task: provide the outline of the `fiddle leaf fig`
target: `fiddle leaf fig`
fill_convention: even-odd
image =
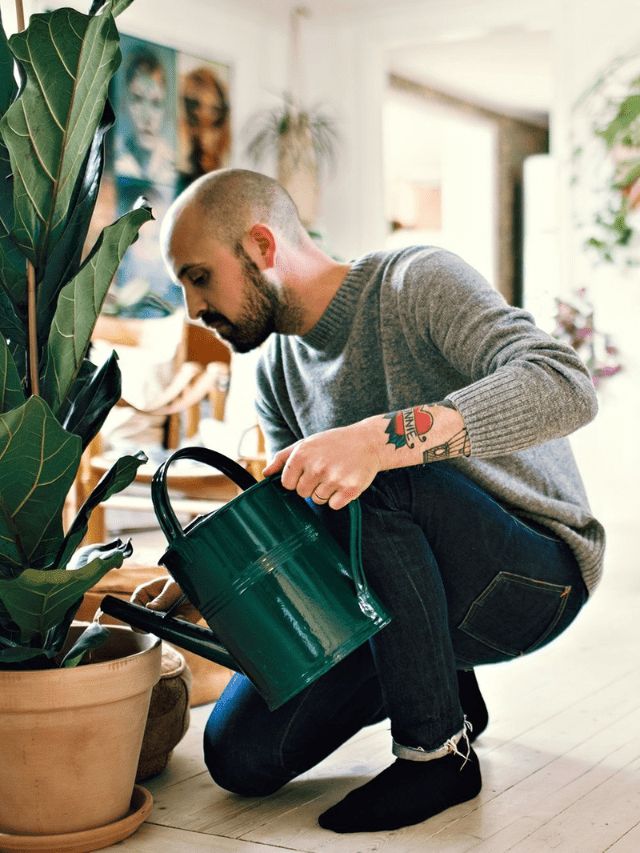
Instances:
[[[4,114],[10,104],[14,99],[17,92],[17,86],[14,74],[14,59],[9,47],[5,31],[2,22],[1,10],[0,13],[0,116]]]
[[[78,272],[83,249],[97,198],[104,162],[104,139],[107,132],[114,124],[115,118],[111,105],[107,100],[100,123],[77,181],[76,192],[71,201],[70,215],[63,233],[48,257],[45,269],[37,290],[37,310],[38,340],[44,343],[48,337],[60,290]]]
[[[104,7],[108,9],[115,18],[117,16],[122,12],[134,1],[132,0],[94,0],[89,11],[90,16],[96,14]]]
[[[110,551],[103,551],[88,563],[76,569],[57,569],[45,572],[35,569],[27,568],[18,578],[0,579],[0,596],[9,615],[20,630],[19,644],[23,645],[36,642],[61,623],[74,604],[79,602],[83,594],[111,569],[120,567],[125,556],[131,553],[131,546],[118,540]]]
[[[61,666],[65,668],[74,667],[81,663],[84,656],[87,652],[100,646],[109,638],[109,629],[98,623],[94,622],[87,627],[62,659]]]
[[[117,360],[117,355],[115,350],[99,369],[87,361],[91,368],[84,377],[81,369],[76,380],[78,390],[70,394],[71,404],[63,422],[64,429],[81,437],[83,450],[97,434],[111,409],[121,397],[121,375]]]
[[[15,364],[14,360],[3,336],[0,333],[0,413],[18,407],[24,403],[25,399],[19,374]]]
[[[63,405],[84,359],[95,323],[114,274],[126,250],[136,238],[141,224],[153,218],[149,206],[142,206],[126,214],[110,226],[104,229],[94,248],[76,276],[61,289],[47,347],[47,358],[41,392],[56,414]]]
[[[135,478],[138,468],[147,461],[146,454],[139,452],[135,455],[121,457],[105,474],[83,504],[70,527],[56,559],[57,565],[65,565],[70,561],[72,556],[87,532],[90,513],[100,503],[107,500],[110,496],[119,492],[132,483]]]
[[[44,269],[47,256],[64,231],[72,210],[71,203],[79,176],[104,110],[109,82],[120,62],[117,30],[111,13],[91,17],[67,8],[48,13],[32,15],[27,29],[12,36],[8,42],[25,75],[25,86],[0,120],[0,133],[9,152],[14,182],[15,219],[11,235],[19,247],[38,269]]]
[[[81,441],[79,437],[67,433],[57,421],[44,401],[38,397],[30,397],[26,403],[0,416],[0,491],[4,513],[0,515],[0,541],[5,541],[7,545],[18,540],[24,558],[29,562],[38,552],[38,548],[53,519],[60,515],[66,495],[75,477],[81,455]],[[4,573],[0,564],[0,574]]]

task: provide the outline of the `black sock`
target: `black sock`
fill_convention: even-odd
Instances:
[[[368,783],[348,794],[342,801],[319,816],[318,823],[324,828],[342,833],[390,830],[418,823],[452,806],[473,798],[480,792],[481,778],[478,759],[471,749],[468,760],[463,767],[464,757],[454,754],[429,761],[416,761],[399,759]],[[459,745],[465,751],[463,742]]]
[[[457,670],[459,697],[462,710],[472,726],[472,730],[469,734],[469,739],[472,743],[486,728],[488,723],[488,712],[473,670]]]

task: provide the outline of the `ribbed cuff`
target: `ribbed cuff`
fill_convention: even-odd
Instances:
[[[523,392],[521,380],[502,371],[498,371],[470,385],[448,394],[446,398],[451,401],[462,416],[469,436],[472,457],[486,457],[507,454],[540,442],[539,415],[533,409],[527,394]]]

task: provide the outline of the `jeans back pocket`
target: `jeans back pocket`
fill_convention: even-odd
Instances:
[[[513,573],[501,571],[472,603],[459,627],[461,631],[507,658],[522,655],[542,645],[551,635],[563,613],[571,590],[571,586],[533,579]],[[488,654],[495,660],[499,660],[501,656]]]

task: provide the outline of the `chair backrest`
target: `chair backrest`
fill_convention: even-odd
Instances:
[[[204,365],[214,362],[222,362],[229,365],[231,359],[231,350],[209,329],[186,320],[184,330],[184,360],[196,362]]]

